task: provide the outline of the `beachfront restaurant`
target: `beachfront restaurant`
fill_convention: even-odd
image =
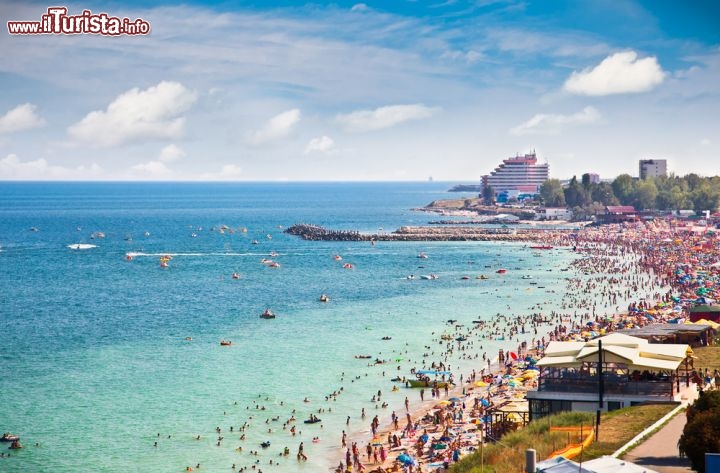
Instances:
[[[531,421],[562,411],[609,411],[649,402],[677,403],[684,397],[690,397],[696,388],[690,381],[692,368],[692,348],[686,344],[656,344],[644,339],[617,333],[611,334],[585,342],[549,342],[544,355],[537,363],[540,370],[537,389],[527,393]]]

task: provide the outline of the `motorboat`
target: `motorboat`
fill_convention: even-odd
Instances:
[[[228,346],[232,345],[232,341],[228,340],[221,340],[220,343],[221,346]]]
[[[319,301],[322,302],[329,302],[330,299],[329,298],[326,294],[321,294],[319,298]]]
[[[236,272],[233,272],[231,277],[233,278],[231,279],[240,279],[240,274]]]
[[[269,309],[265,309],[265,311],[264,312],[260,314],[260,318],[267,319],[272,319],[276,318],[276,315]]]
[[[501,274],[503,274],[507,272],[507,270],[503,268],[496,270],[496,273]]]
[[[428,257],[426,253],[422,252],[420,252],[417,256],[417,258],[423,259],[427,259]]]
[[[20,437],[17,435],[7,432],[0,437],[0,442],[13,442],[18,441]]]

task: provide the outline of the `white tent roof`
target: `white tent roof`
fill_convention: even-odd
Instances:
[[[644,466],[639,465],[610,456],[605,456],[582,463],[583,468],[587,468],[594,473],[659,473],[655,470],[652,470]]]
[[[578,366],[584,362],[593,362],[597,360],[600,339],[602,342],[604,361],[626,364],[629,368],[634,369],[661,371],[675,370],[679,367],[685,358],[689,346],[681,344],[651,344],[647,340],[617,333],[612,334],[585,342],[560,342],[554,341],[549,343],[544,357],[538,361],[537,365],[543,367],[567,367]]]

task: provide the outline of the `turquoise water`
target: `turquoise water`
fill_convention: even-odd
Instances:
[[[402,225],[423,225],[434,216],[409,210],[437,199],[457,197],[446,193],[447,183],[318,184],[2,183],[0,190],[0,430],[20,434],[26,448],[0,460],[0,471],[134,471],[179,472],[200,462],[203,471],[226,471],[258,461],[264,472],[327,471],[335,462],[343,428],[354,438],[363,438],[375,413],[386,423],[393,409],[401,410],[405,395],[416,404],[418,393],[404,388],[392,393],[391,379],[425,363],[422,354],[441,351],[437,335],[448,329],[448,318],[470,326],[473,319],[491,320],[498,314],[529,314],[536,305],[559,300],[570,252],[558,249],[535,256],[519,244],[470,242],[341,242],[308,242],[283,234],[281,229],[298,222],[317,223],[329,228],[391,231]],[[497,348],[514,349],[519,342],[478,339],[472,341],[473,353],[497,354]],[[281,427],[295,409],[298,422],[321,409],[322,426],[297,423],[297,436]],[[450,363],[458,375],[484,366],[459,351]],[[368,354],[390,362],[372,367],[356,354]],[[301,440],[310,460],[298,464],[294,455]],[[389,406],[383,410],[370,399],[380,389]],[[439,274],[439,280],[407,280],[406,275]],[[520,275],[533,275],[545,288],[529,287]],[[268,306],[279,316],[272,321],[257,317]],[[159,256],[174,255],[167,268],[160,268]],[[68,249],[74,243],[97,245],[87,250]],[[270,257],[281,265],[273,269],[260,261]],[[501,278],[493,273],[501,266],[511,270]],[[325,396],[343,388],[336,400],[325,401]],[[249,421],[243,441],[236,429]],[[277,456],[286,445],[292,453],[288,458]],[[215,427],[221,427],[223,439],[218,447]],[[331,296],[328,304],[317,301],[321,293]],[[232,340],[232,346],[220,347],[220,339]],[[475,280],[477,274],[489,274],[490,280]],[[364,406],[369,417],[360,420],[360,408]],[[268,440],[272,446],[264,451],[259,443]],[[421,250],[430,257],[418,260]],[[341,268],[348,261],[354,269]]]

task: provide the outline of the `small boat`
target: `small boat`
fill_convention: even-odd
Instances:
[[[19,441],[20,436],[5,432],[0,438],[0,442],[12,442]]]
[[[311,415],[310,418],[303,421],[306,424],[312,424],[321,422],[321,419],[313,415]]]
[[[339,255],[334,255],[334,259],[337,261],[341,261],[342,259],[343,258]]]
[[[421,275],[421,279],[430,280],[434,280],[439,279],[439,276],[433,273],[432,273],[428,275]]]
[[[468,280],[471,279],[467,276],[463,276],[462,275],[461,280]]]
[[[549,250],[553,249],[553,246],[547,245],[533,245],[528,248],[534,249],[545,250]]]
[[[381,338],[383,339],[381,340],[391,340],[391,337],[387,336],[385,336]]]
[[[330,299],[329,298],[326,294],[321,294],[319,298],[319,301],[322,302],[329,302]]]
[[[489,279],[488,278],[488,277],[484,275],[480,275],[476,277],[476,279],[485,280]]]
[[[507,272],[507,270],[503,268],[496,270],[496,273],[501,274],[503,274]]]
[[[407,276],[406,279],[410,280],[414,280],[415,279],[415,275],[411,274]]]
[[[270,257],[277,257],[278,255],[279,254],[275,251],[271,251],[269,254]]]
[[[236,272],[233,272],[231,277],[233,278],[231,279],[240,279],[240,274]]]
[[[260,318],[267,319],[272,319],[276,318],[276,315],[269,309],[265,309],[265,311],[264,312],[260,314]]]
[[[232,345],[232,341],[228,340],[221,340],[220,343],[221,346],[228,346]]]
[[[254,245],[260,244],[259,243],[259,241],[255,239],[250,242]]]
[[[77,250],[85,250],[95,248],[97,247],[97,245],[80,243],[77,243],[68,245],[66,246],[70,249]]]
[[[344,265],[343,263],[343,268],[348,269],[352,269],[355,267],[350,263],[345,263]]]
[[[420,252],[417,256],[417,258],[423,259],[427,259],[428,257],[426,253],[422,252]]]

